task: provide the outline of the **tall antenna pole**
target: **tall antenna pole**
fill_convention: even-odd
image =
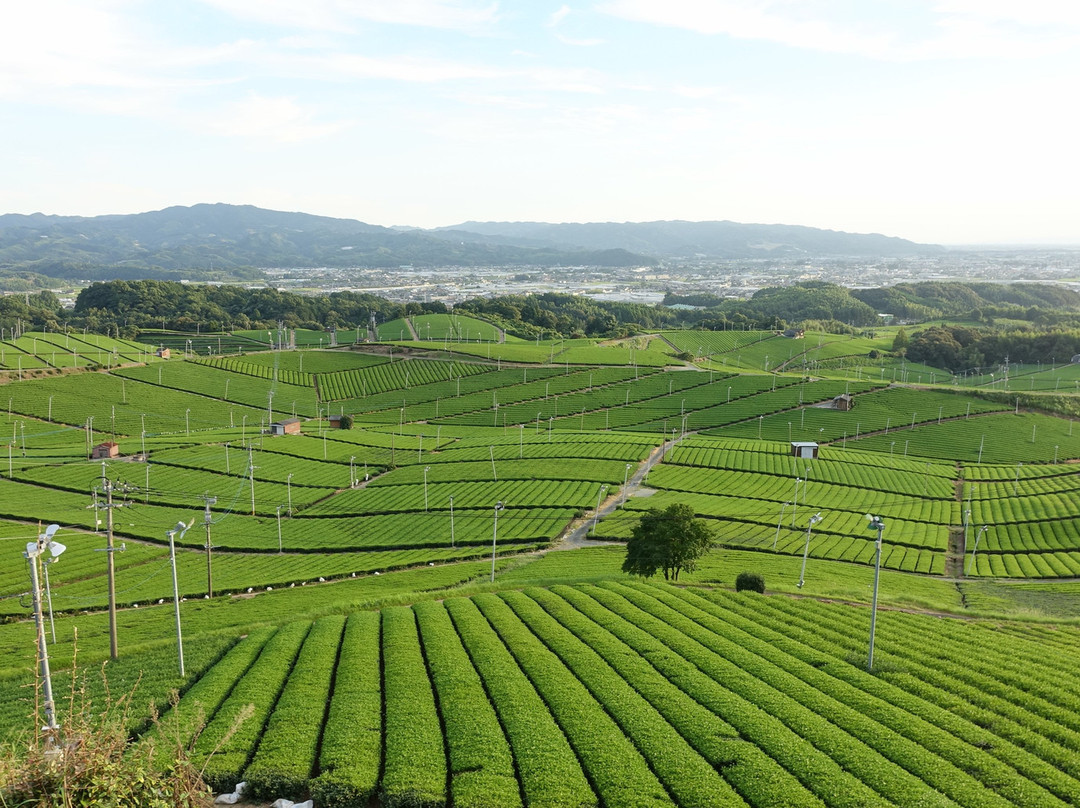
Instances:
[[[217,499],[206,494],[202,497],[205,503],[204,522],[206,537],[206,542],[205,546],[207,565],[207,596],[213,598],[212,569],[212,557],[211,526],[212,520],[210,507],[216,503]]]
[[[255,516],[255,500],[254,477],[254,472],[255,468],[253,461],[253,449],[251,445],[249,445],[249,476],[251,491],[251,515]]]
[[[102,484],[106,499],[106,540],[108,604],[110,650],[110,658],[114,661],[118,660],[118,650],[115,581],[113,499],[113,485],[106,475],[106,463],[102,460]]]

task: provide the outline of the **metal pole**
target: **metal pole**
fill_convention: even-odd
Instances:
[[[216,504],[217,498],[204,495],[205,508],[204,515],[204,521],[206,537],[207,581],[207,596],[213,598],[212,570],[211,514],[211,505]]]
[[[504,506],[502,501],[498,501],[494,507],[493,534],[492,559],[491,568],[491,581],[493,584],[495,577],[495,564],[496,550],[498,513]]]
[[[54,645],[56,641],[54,617],[51,596],[51,590],[48,570],[50,561],[46,560],[43,564],[43,569],[45,582],[46,596],[49,613],[49,618],[52,642]]]
[[[876,624],[876,618],[879,586],[880,568],[884,522],[880,517],[871,517],[870,527],[877,530],[875,570],[873,590],[869,643],[868,666],[869,671],[873,670],[874,651]]]
[[[59,728],[55,716],[55,707],[52,690],[51,679],[44,630],[44,624],[41,606],[40,589],[37,566],[37,559],[42,549],[42,543],[39,537],[36,554],[23,553],[30,565],[30,570],[32,589],[32,600],[35,619],[40,671],[43,683],[43,708],[45,712],[46,725],[45,730],[52,733]]]
[[[800,579],[797,585],[800,590],[803,586],[805,581],[805,572],[807,561],[812,528],[822,518],[819,513],[811,517],[808,523],[805,547],[800,575]]]
[[[281,525],[281,507],[279,504],[276,508],[277,533],[279,548],[279,554],[283,552]]]
[[[784,502],[782,504],[777,526],[776,533],[774,538],[773,551],[775,551],[777,547],[779,535],[785,510],[787,505],[792,504],[789,502]]]
[[[105,475],[105,464],[103,460],[102,465],[102,477],[104,489],[106,496],[106,539],[108,606],[109,620],[110,658],[114,661],[118,660],[118,649],[116,607],[113,520],[113,488],[111,483]]]
[[[452,547],[453,548],[457,545],[455,544],[454,525],[453,498],[453,496],[449,496],[450,520],[450,527]]]
[[[174,593],[174,609],[177,639],[179,671],[181,677],[185,677],[185,669],[183,651],[181,625],[179,605],[178,579],[177,574],[174,537],[176,531],[167,531],[167,535],[169,540],[170,556],[173,589]]]
[[[595,538],[596,532],[601,500],[605,491],[607,490],[607,485],[602,485],[598,493],[597,505],[594,512],[594,516],[592,532]]]
[[[964,574],[970,575],[973,568],[978,547],[979,541],[984,532],[988,529],[988,525],[983,525],[978,532],[972,554],[969,561],[966,573]]]

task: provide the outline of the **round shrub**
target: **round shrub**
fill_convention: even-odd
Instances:
[[[735,584],[737,592],[748,591],[752,591],[765,594],[765,583],[764,578],[760,573],[752,572],[742,572],[737,576]]]

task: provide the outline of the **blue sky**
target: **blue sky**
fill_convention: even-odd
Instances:
[[[226,202],[352,218],[376,224],[438,226],[467,220],[640,221],[671,219],[774,222],[894,235],[937,243],[1080,243],[1080,110],[1080,5],[1059,0],[798,0],[601,0],[580,3],[470,0],[36,0],[7,7],[0,35],[0,212],[75,214],[129,213],[201,202]]]

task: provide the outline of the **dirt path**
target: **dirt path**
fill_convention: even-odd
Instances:
[[[583,517],[571,523],[560,537],[549,549],[557,551],[579,549],[583,547],[602,546],[622,543],[587,538],[596,519],[612,514],[632,496],[649,496],[654,492],[643,485],[649,471],[656,465],[661,462],[668,451],[691,433],[686,433],[653,449],[648,456],[628,478],[624,491],[609,496],[601,503],[598,511],[594,511],[592,515]]]

